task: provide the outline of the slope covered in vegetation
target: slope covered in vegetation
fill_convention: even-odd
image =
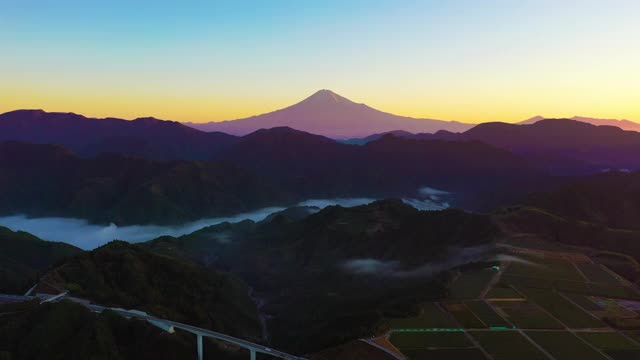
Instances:
[[[44,241],[26,232],[14,232],[7,228],[0,226],[0,292],[19,293],[23,293],[28,289],[37,281],[38,277],[50,267],[61,260],[72,255],[79,253],[81,250],[75,247],[64,243]]]

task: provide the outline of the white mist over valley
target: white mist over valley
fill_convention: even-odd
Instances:
[[[287,209],[283,207],[267,207],[259,210],[237,214],[232,216],[203,219],[179,225],[168,226],[160,225],[136,225],[120,226],[113,224],[106,225],[100,224],[92,224],[83,219],[58,217],[32,218],[22,215],[0,217],[0,226],[4,226],[15,231],[25,231],[46,240],[67,243],[88,251],[114,240],[124,240],[132,243],[148,241],[161,236],[180,236],[191,233],[205,227],[227,222],[239,222],[244,220],[261,221],[271,214]],[[367,204],[377,200],[373,198],[337,198],[335,199],[312,199],[301,202],[297,205],[317,208],[317,210],[330,206],[338,205],[345,207],[351,207]],[[404,202],[420,210],[438,210],[448,207],[447,203],[438,203],[428,197],[427,199],[403,199]]]

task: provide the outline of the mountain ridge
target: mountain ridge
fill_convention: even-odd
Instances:
[[[636,155],[640,148],[640,136],[638,132],[609,125],[595,125],[585,122],[569,119],[540,119],[531,124],[517,124],[501,122],[488,122],[479,124],[462,133],[454,133],[442,130],[433,134],[423,133],[409,133],[402,131],[394,131],[341,141],[346,144],[362,145],[374,142],[387,136],[418,140],[471,141],[475,140],[525,157],[557,175],[576,175],[593,173],[609,169],[640,169],[640,163]]]
[[[574,116],[568,119],[586,123],[598,126],[613,126],[621,128],[623,130],[640,131],[640,123],[634,122],[630,120],[624,119],[611,119],[597,118],[581,116]],[[522,125],[533,124],[538,122],[542,120],[551,119],[538,115],[531,118],[517,123],[517,124]]]
[[[162,120],[151,117],[146,117],[129,120],[114,118],[92,118],[73,113],[55,112],[48,112],[41,110],[14,110],[0,115],[0,141],[16,141],[40,144],[57,144],[68,148],[82,156],[92,156],[109,152],[138,156],[156,160],[176,160],[180,159],[207,160],[214,153],[232,144],[238,139],[234,136],[217,132],[206,133],[189,127],[175,121]]]

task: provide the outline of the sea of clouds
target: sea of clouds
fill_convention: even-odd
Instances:
[[[40,218],[32,218],[22,215],[0,217],[0,226],[4,226],[16,231],[26,231],[45,240],[63,242],[88,250],[96,248],[116,239],[134,243],[147,241],[164,235],[177,236],[188,234],[205,227],[226,222],[237,222],[245,220],[261,221],[271,214],[284,210],[284,207],[269,207],[254,211],[237,214],[233,216],[203,219],[175,226],[147,225],[133,225],[125,226],[92,224],[83,219],[54,217]],[[334,205],[349,207],[367,204],[377,200],[372,198],[337,198],[335,199],[309,199],[296,205],[315,207],[320,209]],[[448,204],[436,201],[431,197],[427,196],[423,199],[403,199],[406,203],[420,210],[438,210],[448,207]]]

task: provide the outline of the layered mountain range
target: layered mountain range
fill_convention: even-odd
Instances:
[[[175,224],[203,218],[230,215],[270,206],[290,205],[303,200],[315,198],[358,197],[380,198],[389,197],[422,197],[421,187],[434,187],[450,193],[455,205],[478,209],[487,208],[528,188],[544,183],[546,176],[518,155],[478,142],[423,141],[390,137],[362,146],[340,144],[330,139],[285,128],[258,131],[240,139],[232,146],[205,162],[189,160],[157,161],[117,154],[104,154],[93,158],[81,157],[58,145],[41,145],[12,142],[0,144],[0,200],[0,213],[7,215],[54,216],[77,217],[100,223],[133,224]]]
[[[56,145],[41,145],[11,142],[0,143],[0,213],[5,215],[16,214],[26,214],[32,216],[56,216],[81,218],[100,223],[133,224],[158,223],[178,223],[201,218],[227,215],[290,202],[294,198],[252,173],[232,165],[213,162],[177,161],[162,162],[114,154],[106,154],[93,158],[80,158],[66,148]]]
[[[225,152],[235,152],[231,148],[264,136],[263,130],[283,126],[323,136],[323,131],[305,127],[300,124],[325,124],[317,115],[330,110],[340,113],[341,104],[357,105],[332,93],[321,92],[294,106],[320,103],[324,105],[314,105],[296,121],[286,122],[261,122],[247,131],[249,136],[240,137],[219,132],[206,132],[197,130],[176,122],[146,118],[129,121],[114,118],[94,119],[71,113],[47,113],[40,110],[19,110],[0,115],[0,141],[20,141],[34,143],[62,145],[72,150],[79,156],[89,157],[108,152],[120,153],[155,160],[207,160],[224,157]],[[624,131],[615,126],[603,125],[599,126],[576,120],[564,119],[537,119],[531,124],[521,125],[502,123],[488,123],[448,130],[446,126],[438,126],[426,130],[404,125],[402,121],[390,121],[389,130],[379,131],[367,125],[376,123],[375,117],[363,116],[361,121],[352,121],[336,114],[327,114],[328,118],[337,123],[358,128],[368,136],[339,141],[348,144],[364,144],[390,134],[399,137],[426,140],[466,141],[475,140],[522,155],[560,172],[603,170],[607,168],[638,168],[639,162],[634,155],[640,147],[640,133],[633,131]],[[331,139],[325,137],[324,142],[329,143]],[[288,146],[298,146],[303,145],[299,143]]]
[[[417,134],[402,132],[375,134],[364,138],[347,140],[349,144],[365,144],[386,135],[419,140],[478,141],[506,150],[524,157],[552,173],[561,174],[581,174],[597,172],[612,168],[623,169],[640,169],[640,159],[637,155],[640,150],[640,133],[633,131],[626,131],[614,126],[599,126],[579,121],[567,119],[544,119],[529,125],[520,125],[496,122],[480,124],[462,133],[439,131],[433,134]]]
[[[530,125],[484,123],[460,133],[441,130],[434,133],[389,132],[347,142],[285,127],[258,130],[241,137],[218,132],[208,133],[175,122],[152,119],[125,120],[88,118],[74,114],[21,110],[0,115],[0,149],[1,215],[13,215],[80,217],[94,222],[124,224],[174,224],[203,218],[234,214],[270,206],[290,205],[311,198],[357,197],[379,198],[394,197],[423,197],[420,188],[429,187],[450,194],[449,205],[475,210],[488,210],[498,205],[510,203],[532,191],[564,181],[556,175],[586,175],[613,169],[640,170],[640,133],[565,119],[544,119]],[[316,95],[340,103],[349,101],[324,92]]]

